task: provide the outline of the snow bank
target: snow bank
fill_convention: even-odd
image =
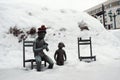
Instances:
[[[83,12],[78,12],[70,10],[51,10],[45,7],[41,8],[40,5],[36,4],[28,3],[24,2],[24,3],[20,2],[20,3],[16,1],[15,4],[9,1],[8,2],[2,1],[0,1],[0,19],[1,23],[0,26],[1,28],[0,33],[1,31],[0,38],[0,69],[0,80],[14,80],[18,79],[21,80],[21,79],[26,80],[26,79],[33,80],[33,79],[40,80],[50,80],[48,79],[53,80],[59,79],[58,80],[62,78],[64,80],[68,79],[71,80],[78,80],[81,78],[82,80],[86,80],[90,79],[95,80],[100,80],[104,78],[102,77],[106,78],[103,80],[113,80],[116,76],[115,71],[120,71],[119,70],[120,65],[118,64],[120,59],[120,41],[119,43],[120,38],[119,34],[120,32],[119,30],[113,31],[106,31],[103,26],[99,21],[94,18]],[[54,53],[57,49],[57,47],[58,43],[62,41],[65,45],[66,47],[64,48],[67,54],[67,62],[65,62],[65,66],[58,67],[60,66],[55,65],[53,70],[43,71],[43,73],[36,73],[36,69],[30,70],[28,69],[30,68],[29,64],[27,64],[27,68],[24,69],[22,66],[22,50],[23,46],[22,43],[18,43],[18,39],[11,34],[7,34],[10,27],[14,27],[16,25],[18,28],[23,29],[27,29],[31,27],[37,27],[35,28],[41,27],[39,26],[43,24],[50,28],[48,29],[47,30],[47,34],[45,38],[46,42],[48,42],[50,51],[45,53],[53,59]],[[78,37],[87,38],[92,37],[93,55],[96,55],[97,59],[97,61],[90,64],[86,64],[85,62],[80,62],[78,58],[77,36]],[[79,27],[78,28],[78,23],[83,21],[88,27],[90,29],[88,30],[81,31]],[[89,55],[89,46],[83,46],[81,50],[81,54],[84,55]],[[28,48],[26,50],[26,54],[27,58],[33,58],[33,53],[32,49]],[[13,74],[15,74],[14,78],[8,75]],[[28,40],[33,40],[35,39],[29,37]],[[120,80],[119,75],[117,75],[117,79]],[[107,78],[108,74],[111,78]],[[90,75],[87,78],[86,75]],[[53,78],[56,77],[57,75],[57,78]],[[93,72],[93,74],[90,73]],[[4,77],[7,76],[9,77]]]
[[[69,30],[74,30],[78,28],[78,24],[77,23],[82,21],[80,20],[82,20],[87,23],[90,28],[90,30],[94,31],[97,30],[95,31],[100,31],[104,30],[103,26],[95,19],[89,16],[88,14],[80,12],[76,12],[71,10],[58,10],[60,11],[55,10],[51,10],[45,7],[41,7],[41,6],[37,4],[35,5],[36,4],[26,3],[27,2],[22,3],[22,2],[20,3],[16,1],[16,3],[8,2],[10,1],[6,2],[2,2],[1,0],[0,7],[0,12],[1,16],[0,20],[1,22],[0,27],[4,27],[0,30],[3,31],[7,31],[10,27],[14,27],[15,25],[19,28],[36,27],[40,27],[40,25],[44,24],[48,27],[52,27],[54,29],[60,30],[58,29],[63,28],[67,28],[68,30],[71,29]],[[97,25],[93,25],[94,23],[95,20]]]
[[[20,64],[18,65],[21,65],[23,63],[19,60],[22,60],[22,43],[18,43],[18,42],[17,38],[16,38],[11,35],[6,33],[9,29],[10,27],[14,27],[15,25],[19,28],[21,29],[25,28],[27,29],[34,26],[35,27],[37,28],[41,26],[39,25],[45,24],[45,25],[50,28],[47,31],[46,40],[49,44],[50,49],[51,48],[49,53],[51,53],[49,56],[53,57],[54,53],[54,52],[57,48],[58,43],[60,42],[64,42],[66,46],[66,50],[69,54],[67,55],[71,58],[69,58],[70,61],[73,57],[73,56],[77,58],[77,37],[87,38],[92,37],[93,45],[97,47],[95,51],[95,53],[97,53],[98,57],[101,52],[96,52],[99,51],[99,46],[103,46],[101,48],[105,45],[110,48],[119,47],[119,40],[111,33],[110,33],[104,29],[103,25],[97,20],[94,18],[83,12],[77,12],[70,10],[51,10],[47,8],[41,6],[37,4],[35,5],[31,3],[29,3],[23,2],[25,3],[20,2],[16,2],[15,4],[11,2],[7,2],[1,1],[0,4],[0,9],[1,25],[0,24],[2,34],[0,35],[1,37],[1,54],[3,63],[0,64],[4,67],[6,66],[2,65],[3,64],[9,65],[13,64],[14,66],[14,62],[12,61],[19,61]],[[81,23],[82,21],[88,26],[89,30],[87,31],[88,30],[81,31],[79,27],[78,28],[78,23]],[[8,57],[6,56],[10,57],[11,61],[10,59],[11,63],[9,64],[6,62],[9,60],[4,59],[4,57]],[[87,49],[89,49],[89,47],[86,47],[82,49],[84,51]],[[115,51],[117,49],[111,49],[113,50],[111,53]],[[28,40],[34,40],[34,38],[29,39],[29,37]],[[32,54],[32,49],[30,52],[28,49],[28,53],[31,52]],[[16,56],[16,58],[12,58],[12,56]],[[18,56],[16,54],[16,53],[20,56],[18,59]],[[76,54],[72,55],[75,51]],[[8,43],[8,44],[5,44],[7,41]],[[11,42],[9,43],[8,40],[9,41]],[[84,52],[87,53],[87,52],[88,51]]]

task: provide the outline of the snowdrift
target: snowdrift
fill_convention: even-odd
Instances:
[[[34,80],[32,79],[39,80],[57,80],[55,79],[61,80],[61,78],[64,80],[68,79],[69,80],[89,80],[87,79],[94,80],[112,80],[117,79],[115,80],[120,80],[119,76],[119,72],[120,64],[119,66],[120,56],[120,35],[119,37],[120,30],[109,31],[105,30],[103,26],[99,21],[94,18],[83,12],[79,12],[72,10],[52,10],[48,8],[44,7],[42,7],[38,4],[33,3],[29,0],[29,3],[23,2],[23,0],[19,1],[13,0],[1,0],[0,3],[0,22],[1,20],[0,27],[0,33],[1,31],[0,38],[0,80],[27,80],[25,79]],[[64,66],[60,66],[54,65],[54,69],[50,70],[46,70],[46,68],[44,68],[42,73],[36,73],[36,69],[30,70],[30,64],[27,64],[27,67],[25,68],[22,67],[22,55],[23,47],[22,43],[18,43],[18,38],[8,33],[8,32],[11,26],[12,27],[16,26],[20,29],[27,30],[33,27],[39,28],[42,24],[46,25],[49,29],[47,29],[47,34],[45,38],[46,42],[48,42],[49,46],[48,46],[50,51],[45,53],[53,59],[53,56],[57,48],[59,42],[64,42],[64,43],[66,47],[64,48],[66,52],[67,56],[67,61]],[[89,63],[81,62],[80,62],[78,58],[77,43],[77,37],[88,38],[88,37],[92,37],[93,56],[94,55],[96,55],[97,61]],[[81,54],[84,55],[89,55],[89,46],[83,46],[81,49]],[[33,58],[33,52],[31,48],[27,48],[26,50],[26,54],[27,58]],[[90,29],[81,31],[79,27],[78,23],[83,24],[84,21],[85,25]],[[34,37],[30,36],[26,39],[29,40],[33,40],[36,38]]]
[[[116,53],[118,53],[115,47],[119,47],[119,40],[111,33],[110,33],[104,29],[103,25],[97,20],[94,18],[88,15],[87,13],[74,11],[72,10],[52,10],[45,7],[41,7],[40,5],[36,5],[28,3],[18,3],[16,2],[15,4],[11,2],[7,2],[1,1],[0,4],[0,21],[2,21],[0,25],[2,34],[0,36],[1,37],[0,56],[2,57],[0,60],[3,63],[0,63],[1,66],[0,67],[4,67],[12,65],[18,66],[16,65],[21,66],[22,62],[22,43],[18,43],[18,39],[11,34],[7,34],[8,31],[10,27],[12,27],[16,26],[21,29],[28,29],[32,27],[37,27],[35,28],[41,27],[39,26],[43,24],[50,28],[47,30],[46,41],[48,41],[50,49],[51,50],[48,55],[50,55],[52,58],[54,54],[54,52],[57,48],[57,44],[60,42],[64,42],[66,45],[66,50],[69,54],[68,55],[69,58],[68,59],[72,61],[71,59],[77,59],[77,37],[81,37],[85,38],[92,37],[94,52],[92,53],[94,53],[101,58],[104,54],[105,54],[109,55],[107,51],[111,48],[113,48],[111,52],[109,54],[112,57],[118,57],[115,55],[113,56],[112,53],[116,51]],[[81,24],[85,23],[89,29],[90,30],[83,30],[82,32],[78,26],[78,23],[82,23]],[[87,54],[87,51],[88,47],[83,47],[83,52],[86,51],[85,54]],[[107,45],[107,49],[105,48],[105,51],[101,52],[100,49],[103,49],[103,47],[106,47]],[[29,37],[28,39],[34,40],[36,38],[33,38]],[[27,50],[27,52],[31,52],[32,53],[32,51]],[[5,56],[8,59],[4,59]],[[32,54],[29,56],[34,55]],[[6,62],[10,61],[9,62],[9,63]],[[5,43],[8,42],[7,44]]]

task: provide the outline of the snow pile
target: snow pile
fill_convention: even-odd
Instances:
[[[36,5],[29,3],[16,3],[8,2],[0,1],[0,22],[1,20],[0,28],[1,26],[0,43],[0,80],[22,80],[20,79],[27,80],[25,79],[34,80],[32,79],[39,80],[57,80],[55,79],[61,80],[61,78],[64,80],[68,79],[71,80],[80,80],[78,79],[87,80],[89,79],[94,80],[106,80],[114,80],[116,77],[117,79],[115,80],[119,80],[119,71],[120,65],[119,66],[120,57],[120,44],[119,39],[120,41],[120,35],[119,37],[120,30],[110,31],[105,30],[102,24],[94,18],[83,12],[78,12],[70,10],[51,10],[47,8],[41,8],[37,3]],[[58,43],[60,42],[64,42],[65,46],[65,50],[67,55],[67,61],[64,66],[59,67],[61,66],[54,65],[54,69],[50,70],[46,70],[46,68],[43,68],[43,72],[41,73],[36,73],[36,69],[30,70],[30,64],[27,64],[27,67],[25,68],[22,67],[22,59],[23,47],[22,43],[18,43],[18,38],[13,36],[12,34],[8,34],[8,31],[10,27],[12,27],[16,26],[21,29],[28,29],[32,27],[37,27],[35,28],[41,27],[39,26],[43,24],[45,25],[50,29],[47,29],[47,33],[45,38],[46,42],[48,42],[49,46],[48,46],[50,51],[45,53],[53,59],[54,53],[56,51]],[[77,39],[78,37],[87,38],[92,37],[93,56],[94,55],[96,55],[97,59],[97,61],[86,64],[85,62],[80,62],[78,58],[78,54]],[[89,55],[89,46],[85,46],[81,47],[81,54],[84,55]],[[84,30],[82,32],[78,26],[78,22],[79,23],[83,24],[82,21],[88,26],[89,30]],[[29,58],[33,58],[33,52],[31,48],[27,48],[26,51],[26,57]],[[30,35],[27,40],[33,40],[36,38],[32,38]],[[12,76],[10,75],[14,75],[14,77]],[[87,75],[88,77],[85,76]]]
[[[90,29],[100,31],[104,30],[104,29],[100,27],[101,26],[103,26],[99,23],[100,22],[96,20],[96,23],[100,25],[99,27],[98,25],[91,25],[94,24],[95,19],[91,17],[85,13],[80,13],[79,11],[79,13],[72,10],[51,10],[45,7],[41,7],[41,6],[37,4],[35,5],[36,4],[24,3],[14,3],[7,1],[9,2],[2,2],[1,0],[0,7],[0,12],[1,16],[0,20],[1,22],[0,27],[5,27],[1,29],[1,31],[8,30],[10,26],[11,27],[12,27],[16,26],[21,28],[32,27],[38,27],[43,24],[48,25],[46,26],[51,27],[55,29],[66,28],[71,30],[75,28],[74,27],[78,28],[78,24],[77,23],[82,21],[80,20],[82,20],[86,22],[90,28]]]

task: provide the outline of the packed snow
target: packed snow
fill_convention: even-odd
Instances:
[[[0,80],[62,80],[114,80],[120,80],[119,73],[120,75],[120,34],[120,30],[106,30],[100,22],[87,14],[88,13],[82,12],[78,12],[74,10],[52,10],[48,8],[44,7],[41,7],[41,6],[37,4],[35,5],[31,3],[16,3],[10,2],[0,1],[0,29],[1,27],[0,33],[1,31],[0,38]],[[65,45],[64,51],[65,49],[67,56],[67,61],[66,61],[64,66],[59,66],[55,64],[53,69],[47,69],[47,67],[43,67],[41,72],[37,72],[35,68],[32,71],[30,68],[30,63],[27,63],[25,68],[23,68],[23,43],[18,43],[18,38],[9,33],[9,28],[12,27],[16,26],[21,29],[25,30],[29,29],[33,27],[39,28],[42,24],[46,25],[46,27],[50,27],[47,29],[47,33],[45,38],[46,42],[48,42],[49,46],[48,46],[50,51],[45,53],[53,59],[54,63],[55,63],[53,56],[58,47],[57,47],[59,42],[63,42]],[[78,54],[77,39],[78,37],[87,38],[92,37],[92,47],[93,55],[96,55],[96,61],[91,61],[93,62],[88,63],[84,61],[80,61],[78,58]],[[87,56],[90,54],[89,50],[89,46],[82,46],[81,49],[81,54]],[[29,58],[34,58],[32,48],[27,48],[26,51],[26,57]],[[83,23],[87,26],[88,26],[89,30],[83,30],[82,32],[78,26],[78,23],[83,24]],[[33,40],[36,39],[30,36],[26,39],[29,40]]]

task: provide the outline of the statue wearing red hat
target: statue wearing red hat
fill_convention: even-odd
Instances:
[[[42,59],[46,61],[46,63],[47,61],[49,65],[48,68],[51,69],[52,69],[54,64],[51,58],[46,55],[43,51],[45,48],[47,52],[48,50],[49,52],[48,45],[45,41],[44,38],[46,33],[46,29],[48,29],[44,26],[46,25],[42,25],[39,29],[38,27],[38,36],[36,40],[34,42],[33,46],[33,50],[34,52],[37,65],[37,71],[40,71],[42,69],[40,67],[42,66],[40,66]]]

